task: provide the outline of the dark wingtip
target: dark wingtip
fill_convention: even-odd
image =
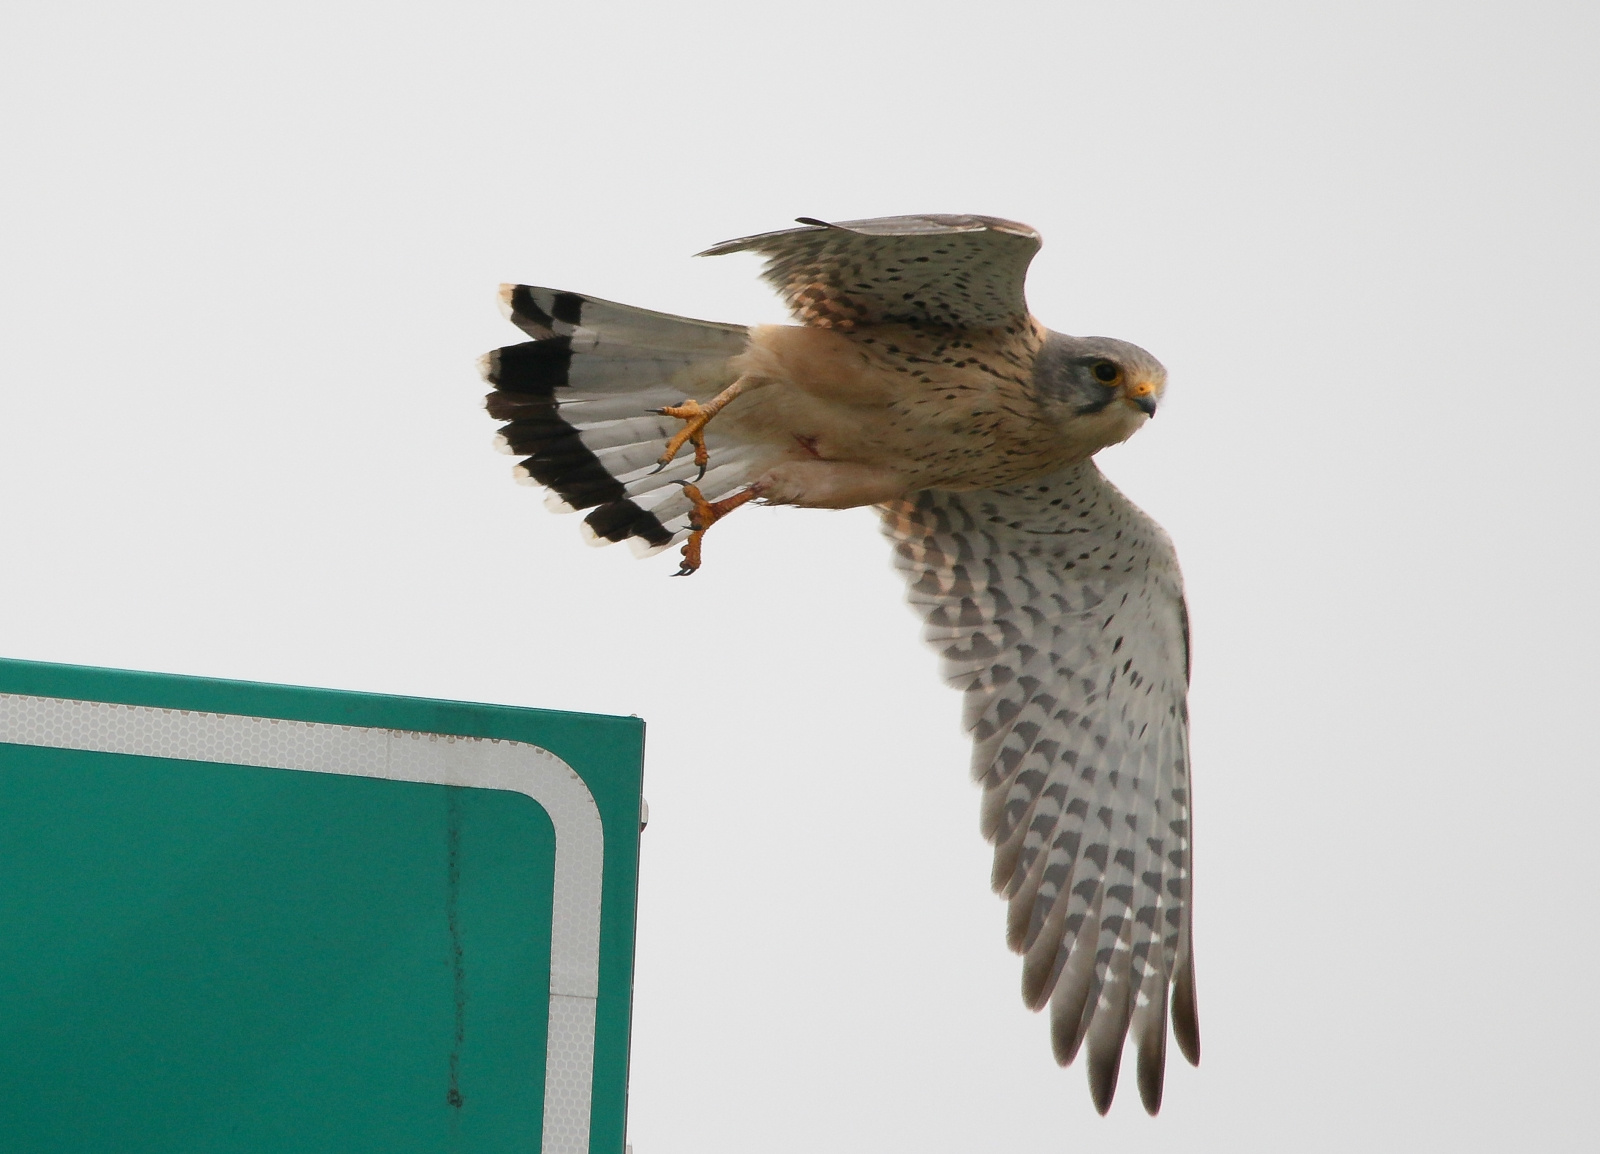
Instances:
[[[1137,1076],[1141,1102],[1147,1114],[1153,1117],[1159,1113],[1163,1094],[1165,1051],[1165,1025],[1163,1021],[1159,1036],[1159,1043],[1150,1047],[1141,1046],[1138,1052]]]
[[[1198,1066],[1200,1059],[1200,1043],[1192,953],[1181,968],[1174,984],[1172,1006],[1173,1032],[1181,1052],[1191,1065]]]
[[[1098,1112],[1103,1116],[1109,1110],[1116,1088],[1133,1005],[1133,993],[1123,980],[1112,986],[1113,1002],[1102,1011],[1113,1016],[1107,1020],[1108,1033],[1089,1039],[1088,1074],[1092,1099]]]
[[[1102,1117],[1107,1114],[1113,1102],[1118,1079],[1122,1046],[1118,1045],[1107,1053],[1097,1053],[1091,1050],[1088,1066],[1088,1075],[1091,1097],[1095,1108]]]
[[[794,218],[796,223],[811,226],[826,228],[836,227],[829,222],[814,218],[801,216]]]
[[[1021,987],[1025,1005],[1031,1010],[1037,1011],[1044,1008],[1058,985],[1068,952],[1058,933],[1051,933],[1046,940],[1036,941],[1024,956]]]
[[[1162,1099],[1164,1071],[1163,1065],[1159,1060],[1148,1066],[1143,1054],[1140,1054],[1138,1075],[1139,1089],[1142,1105],[1149,1116],[1154,1117],[1159,1114]]]
[[[1006,942],[1009,949],[1016,953],[1025,953],[1027,945],[1032,944],[1026,941],[1032,920],[1032,910],[1031,903],[1025,903],[1014,900],[1008,904],[1006,919]]]
[[[1084,1039],[1092,1013],[1090,1000],[1093,984],[1075,976],[1067,985],[1058,985],[1050,1006],[1050,1029],[1053,1055],[1058,1064],[1065,1067],[1074,1061]],[[1065,975],[1061,981],[1068,981]]]

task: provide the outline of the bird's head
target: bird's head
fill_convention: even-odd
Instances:
[[[1132,343],[1105,337],[1073,337],[1051,331],[1034,364],[1034,381],[1038,394],[1063,431],[1088,456],[1102,448],[1125,441],[1155,413],[1166,387],[1166,369],[1150,354]]]

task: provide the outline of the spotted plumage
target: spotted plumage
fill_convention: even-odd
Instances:
[[[1066,1065],[1088,1041],[1091,1088],[1101,1111],[1110,1105],[1124,1038],[1131,1026],[1139,1051],[1140,1096],[1153,1114],[1161,1099],[1168,989],[1175,982],[1172,1012],[1180,1046],[1191,1061],[1199,1060],[1189,916],[1189,800],[1186,695],[1188,675],[1187,623],[1175,555],[1163,532],[1085,461],[1055,473],[985,492],[923,491],[884,507],[884,527],[948,681],[965,692],[965,721],[974,739],[973,776],[983,786],[982,831],[997,846],[992,883],[1009,901],[1007,942],[1024,955],[1023,996],[1032,1009],[1050,1005],[1054,1053]]]
[[[1039,235],[1028,226],[985,216],[925,215],[830,223],[801,218],[809,228],[785,230],[722,242],[700,255],[720,255],[749,250],[769,257],[764,277],[775,286],[803,324],[850,329],[867,324],[925,324],[961,329],[1023,327],[1030,322],[1023,292],[1026,268],[1041,245]]]
[[[1168,1009],[1183,1054],[1199,1061],[1191,942],[1186,619],[1176,560],[1166,536],[1103,478],[1090,457],[1135,432],[1156,410],[1167,376],[1153,356],[1123,341],[1050,332],[1027,312],[1022,283],[1040,238],[1025,226],[982,216],[917,216],[829,224],[802,218],[803,227],[725,242],[707,253],[756,252],[801,325],[744,327],[670,316],[550,289],[508,285],[502,295],[512,320],[533,339],[485,358],[503,449],[525,456],[518,475],[548,488],[555,508],[589,510],[584,525],[596,542],[627,540],[650,552],[687,539],[683,573],[700,565],[700,539],[713,521],[749,499],[832,509],[876,504],[948,680],[964,691],[976,776],[984,791],[982,831],[996,845],[994,885],[1008,899],[1007,942],[1023,956],[1023,998],[1031,1008],[1049,1007],[1055,1057],[1065,1065],[1084,1049],[1096,1108],[1109,1108],[1125,1037],[1135,1038],[1140,1096],[1152,1114],[1160,1106]]]

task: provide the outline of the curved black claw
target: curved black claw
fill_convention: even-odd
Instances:
[[[697,570],[685,564],[677,571],[669,576],[680,577],[693,575]]]

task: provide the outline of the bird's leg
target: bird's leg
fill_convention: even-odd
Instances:
[[[690,519],[691,535],[682,547],[682,563],[676,576],[692,575],[701,565],[701,542],[709,527],[732,511],[757,496],[755,487],[747,487],[717,502],[707,502],[695,484],[683,483],[684,492],[693,505]]]
[[[704,476],[709,459],[704,439],[704,427],[717,413],[743,391],[748,379],[742,375],[704,406],[692,398],[680,405],[660,408],[652,412],[685,421],[685,426],[668,441],[663,454],[658,458],[657,473],[671,463],[686,442],[694,447],[694,460],[700,471],[697,480]]]

